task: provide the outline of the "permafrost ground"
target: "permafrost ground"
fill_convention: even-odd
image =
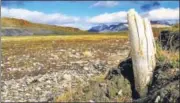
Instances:
[[[114,101],[129,102],[135,101],[136,102],[180,102],[179,89],[179,82],[180,74],[179,69],[171,64],[166,63],[157,61],[157,65],[155,70],[153,76],[152,84],[149,85],[148,93],[146,97],[138,98],[138,95],[134,89],[133,78],[132,65],[132,61],[128,57],[130,50],[129,43],[127,37],[117,36],[102,36],[94,38],[94,36],[76,37],[59,37],[55,36],[53,37],[44,38],[38,37],[22,37],[6,38],[2,38],[2,65],[1,63],[2,70],[1,95],[2,101],[7,102],[27,102],[62,101],[77,101],[98,102],[103,101],[110,102]]]
[[[32,102],[43,101],[52,101],[55,97],[60,95],[64,93],[70,85],[71,89],[76,88],[76,85],[81,84],[87,84],[89,79],[94,76],[96,76],[106,72],[111,68],[118,65],[121,60],[128,56],[129,50],[127,39],[123,39],[120,37],[111,38],[106,37],[108,38],[96,40],[92,40],[88,38],[84,40],[83,39],[67,40],[62,39],[58,40],[58,39],[53,40],[53,39],[49,40],[37,39],[39,40],[34,39],[22,40],[15,39],[11,40],[6,40],[2,41],[2,53],[3,51],[2,58],[3,56],[1,67],[2,65],[2,87],[1,91],[2,97],[2,101],[7,102],[23,102],[28,101]]]

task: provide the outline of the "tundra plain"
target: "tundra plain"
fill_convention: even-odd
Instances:
[[[2,59],[1,63],[2,71],[2,89],[3,87],[2,96],[2,100],[5,101],[35,101],[49,101],[54,97],[58,96],[62,94],[66,91],[70,79],[72,89],[75,88],[79,84],[88,84],[88,80],[95,76],[100,75],[104,75],[110,69],[108,68],[117,67],[121,60],[125,59],[128,55],[129,51],[128,35],[124,34],[120,35],[105,35],[89,35],[51,36],[24,36],[2,37]],[[80,80],[83,83],[79,83]]]

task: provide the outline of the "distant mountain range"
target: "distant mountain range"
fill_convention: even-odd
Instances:
[[[107,26],[109,25],[103,24],[96,26],[93,27],[88,30],[90,32],[116,32],[126,30],[128,29],[128,24],[126,23],[120,23],[118,24],[114,25],[116,24],[111,25]]]
[[[117,32],[121,31],[128,30],[128,24],[126,23],[120,23],[118,24],[114,25],[116,24],[111,25],[101,24],[93,27],[88,30],[88,32],[98,32],[102,33],[107,32]],[[173,25],[177,23],[179,23],[179,21],[177,20],[170,20],[168,21],[151,21],[152,27],[157,28],[167,27],[171,27]]]
[[[157,21],[151,21],[152,24],[159,24],[171,26],[175,24],[179,23],[179,20],[161,20]]]

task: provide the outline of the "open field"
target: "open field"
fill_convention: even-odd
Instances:
[[[128,35],[79,35],[77,36],[41,36],[7,37],[2,37],[2,65],[2,86],[3,90],[2,93],[2,97],[3,101],[46,101],[57,95],[60,95],[66,90],[68,82],[68,78],[72,78],[72,88],[75,88],[77,84],[81,81],[81,84],[86,83],[91,77],[95,75],[100,74],[107,72],[109,68],[117,67],[120,61],[127,57],[129,52],[128,39]]]
[[[120,49],[124,46],[120,46],[117,44],[121,44],[124,43],[126,39],[127,41],[127,36],[123,36],[115,35],[111,36],[103,35],[99,36],[89,35],[83,35],[79,36],[37,36],[15,37],[2,37],[2,57],[5,57],[2,59],[3,65],[2,63],[2,68],[6,68],[5,71],[8,71],[10,69],[16,73],[17,73],[16,69],[26,71],[28,71],[28,68],[31,68],[30,71],[33,69],[37,70],[37,68],[41,68],[49,70],[50,69],[57,68],[62,65],[62,63],[79,61],[78,60],[78,58],[81,59],[81,56],[84,56],[83,60],[87,58],[86,55],[94,55],[93,58],[100,58],[104,59],[106,55],[105,53],[118,52],[116,49]],[[12,77],[11,72],[6,75],[6,74],[3,75],[3,79],[13,78]],[[39,67],[40,65],[44,67]],[[16,75],[19,76],[21,75]]]
[[[70,101],[89,101],[93,100],[98,101],[104,101],[111,102],[109,101],[123,102],[132,101],[133,97],[132,88],[130,87],[130,83],[125,76],[122,76],[122,68],[128,68],[127,74],[133,73],[128,70],[132,68],[132,63],[128,60],[126,60],[130,52],[130,49],[128,39],[128,35],[124,33],[122,34],[114,33],[110,34],[104,33],[105,34],[93,35],[95,34],[83,35],[75,35],[53,36],[11,36],[13,37],[5,36],[2,37],[2,59],[1,63],[2,73],[1,72],[2,80],[2,100],[6,102],[17,102],[28,101],[32,102],[55,101],[59,102]],[[177,94],[171,95],[173,99],[174,98],[178,98],[179,94],[175,92],[179,85],[176,86],[179,75],[179,52],[174,53],[166,50],[162,50],[161,46],[157,45],[157,53],[156,57],[157,61],[157,66],[154,75],[156,75],[155,80],[151,86],[150,84],[150,97],[147,96],[147,98],[154,97],[149,100],[153,101],[156,96],[157,92],[164,92],[163,88]],[[176,83],[174,87],[171,86],[172,83]],[[161,87],[160,91],[155,89]],[[165,88],[164,83],[168,84]],[[106,77],[112,79],[105,79]],[[162,78],[161,75],[165,75]],[[166,98],[166,95],[162,98]]]

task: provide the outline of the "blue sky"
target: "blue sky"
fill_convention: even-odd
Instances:
[[[67,26],[77,27],[81,29],[87,29],[94,25],[103,24],[103,23],[108,24],[114,23],[125,22],[126,20],[126,14],[129,9],[133,8],[139,13],[153,20],[166,19],[168,20],[173,19],[178,19],[179,12],[176,11],[179,10],[179,2],[177,1],[4,1],[3,0],[1,9],[2,8],[1,12],[3,17],[11,17],[25,19],[34,22],[49,24]],[[162,17],[157,14],[162,14],[163,17]]]

